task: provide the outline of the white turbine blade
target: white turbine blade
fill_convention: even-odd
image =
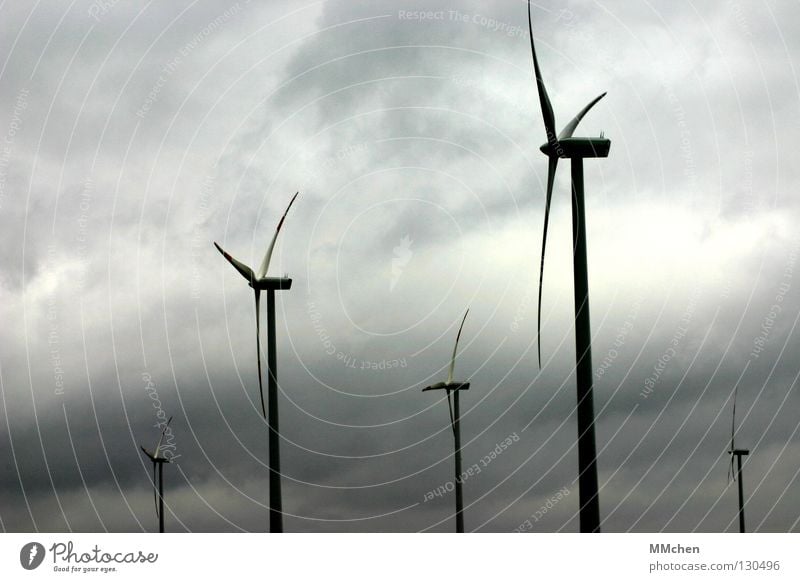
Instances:
[[[264,278],[266,275],[277,238],[286,217],[299,192],[296,192],[292,198],[278,224],[275,232],[259,269],[258,276],[259,279]]]
[[[173,417],[169,417],[168,421],[162,430],[159,439],[155,448],[154,457],[158,458],[160,447],[162,443],[164,435],[171,422]]]
[[[601,99],[606,95],[606,91],[604,93],[595,98],[578,113],[564,128],[558,136],[558,140],[560,140],[572,137],[573,134],[579,123],[592,107]]]
[[[546,245],[549,221],[549,217],[555,173],[557,168],[558,157],[550,155],[548,167],[548,177],[546,195],[544,220],[542,248],[540,263],[540,271],[538,295],[537,322],[537,343],[539,367],[541,370],[541,313],[543,282],[543,276],[545,259]]]
[[[446,384],[448,385],[452,383],[454,374],[454,369],[457,350],[460,337],[463,327],[465,321],[469,311],[468,308],[465,313],[460,326],[458,332],[454,347],[450,365],[449,369],[448,378]]]
[[[254,273],[251,268],[233,257],[221,248],[215,241],[214,245],[227,261],[231,263],[234,267],[243,277],[249,281],[254,281]]]
[[[557,141],[555,131],[555,119],[553,109],[542,78],[535,49],[532,28],[531,17],[530,0],[528,0],[528,20],[531,49],[540,104],[548,143],[554,146]]]

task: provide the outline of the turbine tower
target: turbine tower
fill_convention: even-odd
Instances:
[[[463,498],[461,476],[461,447],[460,424],[459,391],[469,389],[469,382],[454,382],[453,379],[455,362],[458,344],[460,337],[469,309],[465,313],[458,331],[451,359],[447,381],[434,384],[423,389],[423,392],[427,391],[444,389],[446,392],[451,425],[454,437],[456,512],[456,533],[464,533]],[[451,406],[451,392],[453,393]]]
[[[541,311],[543,275],[550,207],[555,174],[559,158],[571,159],[572,192],[573,260],[576,357],[580,522],[580,532],[600,532],[600,520],[593,401],[593,376],[591,360],[591,338],[589,308],[584,195],[583,160],[587,158],[604,158],[608,156],[611,141],[604,138],[576,138],[573,133],[584,116],[606,93],[601,94],[590,102],[556,136],[554,112],[543,81],[534,45],[529,0],[528,5],[528,21],[532,55],[539,99],[548,141],[539,149],[548,156],[548,171],[538,297],[537,338],[539,365],[541,369]]]
[[[734,440],[736,429],[735,423],[736,401],[738,390],[738,383],[734,390],[731,431],[730,448],[728,452],[731,456],[728,474],[728,482],[734,481],[738,481],[738,501],[739,507],[738,516],[740,533],[745,533],[744,498],[743,489],[742,474],[743,456],[749,455],[749,449],[736,449]],[[734,462],[736,462],[736,469],[734,469]]]
[[[159,523],[159,533],[165,533],[164,520],[164,500],[163,477],[163,464],[171,462],[167,458],[160,456],[160,447],[167,429],[172,420],[171,416],[162,430],[159,438],[153,452],[148,451],[144,446],[140,447],[153,464],[153,476],[154,498],[156,513]]]
[[[291,289],[292,279],[288,277],[268,277],[267,274],[271,258],[279,233],[289,210],[300,192],[295,192],[278,224],[257,274],[249,267],[226,252],[215,242],[215,246],[223,256],[248,282],[249,286],[253,289],[255,298],[256,338],[259,390],[262,413],[269,426],[269,453],[268,457],[269,479],[269,513],[270,533],[283,533],[280,461],[280,439],[279,432],[277,368],[275,318],[275,291]],[[268,391],[267,406],[265,406],[262,381],[260,335],[260,291],[267,291],[268,347]]]

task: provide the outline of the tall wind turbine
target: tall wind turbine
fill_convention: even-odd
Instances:
[[[159,522],[159,533],[164,533],[164,501],[163,478],[163,464],[171,462],[166,458],[160,455],[160,448],[166,431],[173,418],[171,416],[162,430],[159,439],[152,453],[143,446],[140,447],[153,464],[153,476],[154,498],[156,512]]]
[[[597,138],[575,138],[573,133],[584,116],[606,93],[600,95],[591,101],[556,135],[554,112],[543,81],[534,45],[529,0],[528,5],[528,21],[532,55],[537,87],[547,138],[547,142],[539,149],[548,156],[548,171],[538,297],[537,337],[539,364],[541,369],[541,306],[544,265],[550,207],[555,174],[559,158],[571,159],[572,191],[573,258],[576,355],[579,477],[580,516],[580,532],[600,532],[600,523],[593,401],[593,385],[591,355],[591,337],[589,312],[583,165],[583,158],[604,158],[608,156],[611,141],[601,136]]]
[[[259,389],[262,413],[269,426],[269,453],[268,457],[269,479],[269,511],[270,533],[283,533],[282,504],[280,474],[280,445],[277,388],[277,368],[275,318],[275,291],[291,289],[292,279],[287,277],[267,277],[271,257],[279,234],[289,210],[300,192],[296,192],[290,201],[276,228],[275,232],[257,273],[251,268],[224,251],[215,241],[214,245],[219,251],[248,282],[249,286],[253,289],[255,298],[256,330],[256,339]],[[269,415],[265,406],[262,381],[260,337],[260,291],[267,291],[268,345],[268,396],[267,400]]]
[[[469,389],[470,382],[453,382],[455,362],[459,340],[469,309],[465,313],[458,331],[451,359],[447,381],[434,384],[423,389],[425,391],[444,389],[446,392],[451,425],[454,437],[456,512],[456,533],[463,533],[464,529],[462,484],[461,479],[461,447],[460,424],[459,391]],[[451,391],[453,394],[451,406]]]
[[[728,474],[728,481],[738,481],[738,494],[739,510],[738,514],[739,520],[739,529],[740,533],[745,533],[744,500],[742,476],[742,467],[743,461],[742,457],[749,455],[749,450],[743,449],[736,449],[734,440],[736,429],[735,421],[736,405],[736,401],[738,390],[738,384],[734,389],[731,431],[730,448],[728,452],[731,456]],[[736,461],[736,469],[734,469],[734,461]]]

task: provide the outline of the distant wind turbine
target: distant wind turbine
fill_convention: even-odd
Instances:
[[[456,533],[463,533],[464,529],[462,484],[461,479],[461,446],[460,423],[459,392],[470,388],[470,382],[454,382],[453,377],[458,344],[469,309],[467,309],[460,325],[454,347],[449,368],[447,381],[434,384],[423,389],[425,391],[444,389],[446,392],[451,425],[454,436],[456,512]],[[453,392],[452,405],[451,404],[451,392]]]
[[[281,486],[280,479],[280,445],[278,413],[276,339],[275,324],[275,290],[289,290],[293,281],[287,277],[267,277],[271,258],[279,233],[291,207],[300,192],[296,192],[290,201],[276,228],[275,232],[257,273],[249,267],[226,252],[215,242],[215,246],[219,251],[248,282],[255,294],[256,324],[256,339],[259,389],[262,413],[269,426],[269,460],[270,532],[279,533],[283,531]],[[260,330],[260,291],[267,291],[268,345],[268,415],[264,399],[261,366]]]
[[[734,389],[731,431],[730,448],[728,452],[731,456],[728,472],[728,482],[732,481],[738,481],[738,491],[739,513],[738,511],[740,533],[745,533],[744,500],[742,476],[742,468],[743,462],[742,457],[749,455],[749,450],[743,449],[736,449],[734,440],[736,429],[735,421],[736,411],[736,402],[738,391],[738,384]],[[734,461],[736,461],[737,466],[734,470]]]
[[[151,452],[141,445],[141,449],[153,464],[153,476],[154,498],[156,512],[159,522],[159,532],[164,534],[164,501],[163,478],[163,464],[171,461],[160,455],[160,448],[166,431],[173,418],[170,417],[162,430],[159,438],[153,452]]]
[[[610,140],[602,138],[574,138],[573,133],[584,116],[606,93],[601,94],[590,102],[556,136],[554,112],[543,81],[535,49],[531,19],[530,0],[528,0],[528,19],[531,49],[538,93],[548,142],[539,149],[548,156],[548,177],[546,194],[538,300],[537,336],[539,365],[541,369],[541,303],[545,253],[551,201],[556,169],[559,158],[571,158],[572,187],[573,261],[576,352],[580,520],[580,532],[600,532],[600,523],[594,423],[590,328],[583,169],[583,158],[607,157],[610,147]]]

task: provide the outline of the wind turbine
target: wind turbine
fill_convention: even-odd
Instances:
[[[600,524],[593,401],[593,383],[591,357],[591,337],[589,312],[583,165],[583,158],[604,158],[608,156],[611,141],[601,136],[597,138],[577,138],[572,135],[585,114],[606,94],[604,93],[590,101],[556,136],[554,112],[543,81],[535,49],[531,20],[530,0],[528,0],[528,21],[532,55],[539,99],[548,141],[539,149],[548,156],[548,170],[538,298],[537,336],[539,365],[541,369],[541,311],[543,275],[550,207],[555,174],[559,158],[571,159],[572,191],[573,259],[575,324],[576,338],[576,358],[580,523],[580,532],[600,532]]]
[[[461,476],[461,447],[460,424],[459,391],[469,389],[470,382],[454,382],[453,379],[455,362],[458,344],[460,337],[469,309],[465,313],[458,331],[451,359],[447,381],[434,384],[423,389],[423,392],[427,391],[444,389],[446,392],[451,425],[454,437],[456,512],[456,533],[464,533],[463,507],[463,498]],[[453,392],[452,407],[451,403],[451,392]]]
[[[159,533],[164,533],[164,502],[163,479],[163,464],[171,461],[165,457],[160,456],[160,448],[166,431],[173,418],[170,417],[161,432],[159,439],[153,452],[148,451],[144,446],[140,446],[145,455],[153,462],[153,476],[154,498],[156,512],[159,522]]]
[[[299,192],[295,192],[276,228],[275,232],[257,273],[251,268],[224,251],[215,241],[214,245],[219,251],[248,282],[255,294],[256,326],[256,339],[259,389],[262,413],[269,426],[269,453],[268,457],[269,479],[269,510],[270,532],[279,533],[283,532],[281,487],[280,476],[280,448],[277,385],[276,335],[275,326],[275,291],[291,289],[292,279],[288,277],[267,277],[268,269],[278,235],[289,211]],[[267,291],[268,347],[268,416],[264,400],[261,365],[260,330],[260,291]]]
[[[739,510],[738,514],[739,520],[739,529],[740,533],[745,533],[744,498],[742,476],[742,466],[743,462],[742,457],[749,455],[749,450],[743,449],[736,449],[734,440],[736,429],[735,423],[736,401],[738,390],[738,383],[734,390],[731,431],[730,448],[728,452],[731,456],[728,474],[728,482],[732,481],[738,481],[738,494]],[[734,459],[738,467],[734,470]]]

